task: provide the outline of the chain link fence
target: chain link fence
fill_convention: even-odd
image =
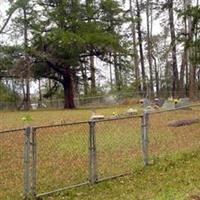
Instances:
[[[77,95],[74,99],[74,103],[77,108],[94,108],[109,107],[114,105],[130,105],[138,103],[141,98],[145,98],[152,102],[154,102],[155,98],[158,98],[162,100],[168,99],[171,95],[170,92],[166,91],[164,92],[160,92],[158,96],[156,93],[144,92],[119,92],[115,93],[105,94],[94,96],[81,96]],[[31,102],[30,109],[33,110],[41,109],[45,110],[50,109],[63,109],[64,107],[64,100],[63,98],[59,98],[55,97],[57,98],[47,99],[43,98],[42,100],[32,99]],[[24,107],[19,108],[22,103],[22,102],[16,99],[16,103],[15,101],[10,102],[6,101],[3,101],[0,97],[0,110],[24,110]],[[195,97],[196,101],[200,101],[200,91],[197,91]],[[180,93],[176,94],[181,97],[188,97],[188,95],[184,95]]]
[[[15,199],[16,197],[23,198],[23,185],[24,179],[23,181],[24,161],[24,133],[23,135],[24,129],[15,129],[17,130],[1,131],[0,134],[0,199],[4,200],[11,199]]]
[[[1,166],[0,173],[0,199],[21,199],[23,195],[26,199],[40,197],[64,190],[69,188],[76,187],[86,184],[93,184],[100,181],[128,174],[134,171],[135,169],[151,163],[155,159],[167,156],[173,156],[177,153],[191,151],[200,148],[200,105],[168,111],[150,112],[146,112],[142,115],[134,116],[129,116],[121,118],[117,117],[94,121],[86,121],[46,126],[35,126],[22,129],[0,132],[0,162]]]
[[[174,110],[162,112],[153,113],[149,114],[149,125],[148,129],[149,143],[149,154],[150,160],[156,158],[166,156],[176,155],[178,153],[183,152],[189,150],[196,149],[200,147],[200,105],[196,105],[198,106],[187,107],[183,109]]]
[[[35,135],[35,139],[37,144],[37,156],[36,167],[37,171],[36,182],[36,190],[38,194],[69,186],[78,184],[87,181],[88,173],[88,123],[84,122],[76,123],[56,126],[38,127],[34,128]],[[53,177],[48,175],[53,174]]]
[[[140,150],[140,128],[139,126],[140,116],[132,117],[107,119],[99,121],[86,121],[74,123],[51,126],[42,126],[33,128],[33,146],[35,146],[33,153],[36,155],[37,159],[31,161],[35,169],[33,177],[30,181],[33,185],[31,189],[27,192],[27,196],[39,197],[69,188],[78,186],[90,183],[91,184],[107,179],[123,175],[132,172],[134,164],[136,165],[136,159],[140,159],[142,162]],[[53,174],[53,177],[48,175]]]
[[[97,160],[97,174],[99,180],[132,172],[136,165],[141,164],[142,158],[140,140],[141,142],[140,127],[140,123],[141,119],[140,115],[139,117],[134,117],[117,119],[100,121],[95,123],[96,148]]]

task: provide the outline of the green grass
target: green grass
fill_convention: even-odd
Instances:
[[[93,186],[86,186],[79,188],[66,191],[53,196],[47,197],[43,199],[50,200],[50,199],[57,200],[67,199],[82,200],[149,200],[185,200],[189,199],[193,195],[200,195],[200,149],[190,152],[184,153],[184,152],[176,154],[176,156],[167,156],[164,158],[155,160],[153,165],[134,170],[131,175],[125,177],[119,178],[112,180],[99,183]]]

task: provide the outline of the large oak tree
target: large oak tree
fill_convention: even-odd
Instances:
[[[74,97],[74,71],[80,71],[81,67],[81,62],[84,62],[85,58],[95,56],[102,59],[111,52],[115,50],[120,51],[120,37],[115,33],[110,32],[109,24],[105,21],[109,19],[102,20],[102,16],[104,12],[104,8],[102,3],[96,6],[95,14],[93,14],[91,19],[88,21],[87,5],[77,0],[67,0],[55,1],[49,0],[43,2],[39,5],[43,7],[41,12],[43,16],[45,16],[43,20],[37,20],[33,23],[33,27],[36,27],[33,33],[33,38],[32,55],[35,59],[34,71],[36,76],[52,79],[59,82],[63,86],[64,92],[64,108],[75,108]],[[114,4],[117,11],[114,15],[118,15],[121,11],[117,2],[113,0],[104,0],[104,2],[111,2]]]

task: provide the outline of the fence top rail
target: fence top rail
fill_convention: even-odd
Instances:
[[[139,118],[143,116],[141,115],[133,115],[129,116],[117,117],[107,118],[96,120],[91,120],[93,119],[81,121],[72,122],[64,123],[50,125],[34,126],[31,128],[36,129],[42,129],[47,128],[58,127],[67,126],[74,125],[87,124],[91,122],[99,123],[100,122],[113,121],[126,119],[135,118]]]
[[[0,134],[8,133],[12,133],[20,131],[24,131],[26,129],[24,128],[19,128],[17,129],[12,129],[2,130],[1,129]]]
[[[156,111],[146,111],[147,113],[151,115],[154,114],[158,114],[167,112],[171,112],[184,109],[189,108],[196,107],[200,107],[200,104],[192,104],[190,105],[184,106],[177,108],[164,110]]]
[[[90,120],[87,122],[97,122],[95,123],[104,122],[115,121],[120,120],[131,119],[136,118],[140,118],[144,115],[140,114],[137,114],[139,115],[135,115],[123,116],[119,117],[121,116],[117,117],[114,117],[102,119],[96,120]]]
[[[85,120],[83,121],[69,122],[65,123],[53,124],[46,125],[36,126],[31,127],[34,129],[40,129],[49,128],[58,127],[67,126],[74,125],[85,124],[89,122]]]

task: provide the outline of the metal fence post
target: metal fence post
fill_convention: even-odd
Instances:
[[[89,180],[90,184],[94,184],[97,180],[97,174],[96,157],[96,145],[95,128],[95,121],[89,121]]]
[[[24,198],[25,200],[29,199],[30,187],[30,178],[29,180],[30,174],[30,169],[29,171],[30,167],[30,137],[31,129],[32,128],[29,127],[25,128],[24,135]]]
[[[32,199],[36,199],[36,174],[37,158],[37,148],[36,144],[37,146],[36,141],[36,128],[33,128],[32,131],[32,144],[31,142],[32,146],[32,166],[31,179],[32,177],[31,183],[32,181],[31,190],[31,195]]]
[[[142,144],[142,148],[144,163],[146,165],[148,165],[148,126],[149,116],[148,112],[145,111],[142,117],[141,124],[141,132]]]

